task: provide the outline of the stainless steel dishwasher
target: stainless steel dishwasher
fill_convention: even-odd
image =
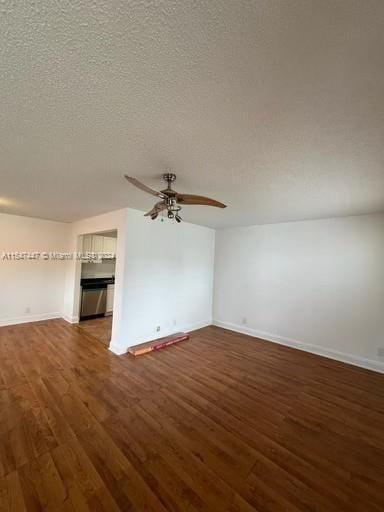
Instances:
[[[108,284],[113,284],[114,279],[107,279],[101,278],[99,279],[95,278],[93,279],[82,279],[81,284],[82,288],[81,299],[80,320],[83,320],[97,317],[105,315],[106,311],[107,289]]]

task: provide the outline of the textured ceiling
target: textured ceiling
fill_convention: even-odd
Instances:
[[[215,227],[265,223],[384,211],[384,2],[380,0],[243,0],[157,1],[77,0],[16,2],[4,0],[0,4],[0,211],[64,221],[71,221],[127,206],[142,209],[150,208],[154,200],[123,181],[122,173],[137,176],[150,185],[160,188],[159,174],[170,167],[179,176],[175,187],[181,192],[204,193],[230,205],[225,211],[204,207],[184,207],[183,216],[186,220]]]

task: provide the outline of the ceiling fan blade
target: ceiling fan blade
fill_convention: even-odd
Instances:
[[[124,176],[127,180],[129,182],[141,190],[146,192],[157,197],[159,197],[163,199],[167,197],[161,192],[154,190],[142,183],[140,181],[133,177],[127,176],[129,175],[124,175]]]
[[[158,213],[167,208],[167,205],[162,202],[159,202],[154,205],[154,207],[150,211],[145,214],[145,216],[151,216],[151,217],[158,214]]]
[[[210,198],[203,196],[188,194],[181,194],[177,193],[177,201],[179,204],[192,205],[203,205],[212,206],[220,208],[226,208],[226,205],[220,202]]]

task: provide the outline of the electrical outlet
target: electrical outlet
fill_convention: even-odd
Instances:
[[[379,347],[377,350],[377,355],[380,357],[384,357],[384,347]]]
[[[157,326],[156,329],[157,332],[160,332],[161,327],[159,326]]]
[[[247,317],[243,317],[242,320],[242,324],[245,325],[247,324]]]
[[[30,313],[31,312],[31,308],[30,307],[26,307],[25,309],[25,313]]]

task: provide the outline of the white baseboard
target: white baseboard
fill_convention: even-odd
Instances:
[[[73,317],[63,314],[62,317],[67,322],[72,324],[79,323],[79,317],[77,316],[73,316]]]
[[[40,321],[61,318],[61,314],[57,312],[52,313],[42,314],[29,314],[18,317],[4,318],[0,319],[0,326],[6,326],[20,324]]]
[[[189,324],[186,324],[178,329],[182,332],[190,332],[209,326],[213,324],[212,318],[208,320],[202,321]]]
[[[109,350],[116,355],[122,355],[126,353],[128,349],[123,349],[120,347],[111,343],[109,346]]]
[[[188,324],[184,324],[184,326],[177,326],[177,331],[184,332],[191,332],[198,329],[212,325],[212,320],[202,321]],[[110,351],[117,355],[122,355],[126,353],[131,346],[134,346],[157,338],[152,338],[146,340],[131,344],[127,347],[123,348],[116,343],[116,344],[112,341],[109,347]],[[166,332],[161,334],[160,338],[171,335],[176,331]]]
[[[299,341],[264,331],[260,331],[244,326],[218,320],[214,320],[212,324],[229,330],[259,338],[264,340],[294,348],[350,364],[381,373],[384,373],[384,362],[365,358],[351,354],[347,354],[330,348],[327,348]]]

